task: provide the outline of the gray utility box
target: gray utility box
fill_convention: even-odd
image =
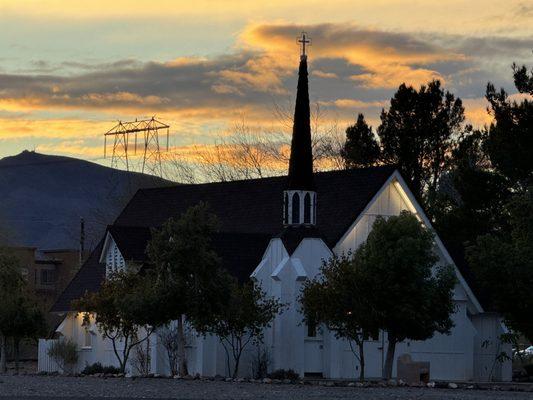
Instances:
[[[430,379],[430,363],[423,361],[413,361],[408,353],[403,355],[399,356],[397,360],[397,377],[399,381],[400,379],[409,384],[424,383],[428,383]]]

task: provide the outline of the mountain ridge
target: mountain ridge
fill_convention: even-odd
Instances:
[[[26,150],[18,154],[0,159],[0,238],[10,245],[36,247],[40,249],[75,249],[79,247],[80,227],[80,218],[85,219],[86,235],[86,248],[94,247],[108,224],[112,223],[120,211],[138,189],[170,185],[172,182],[150,175],[114,169],[85,160],[70,157],[44,154]]]

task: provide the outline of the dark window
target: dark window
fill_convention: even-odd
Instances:
[[[56,283],[55,282],[55,271],[47,269],[41,269],[40,274],[40,284],[44,285],[48,285]]]
[[[306,193],[305,197],[304,198],[304,223],[311,223],[311,198],[309,193]]]
[[[290,221],[294,224],[296,224],[300,223],[300,197],[298,193],[294,193],[292,197],[292,221]]]
[[[288,224],[288,219],[289,215],[288,206],[289,206],[288,202],[288,195],[289,194],[285,193],[284,198],[284,211],[283,222],[286,224]]]
[[[317,335],[317,325],[315,320],[314,319],[310,319],[307,324],[307,337],[316,337]]]

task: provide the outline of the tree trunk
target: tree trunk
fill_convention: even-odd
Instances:
[[[20,350],[20,339],[16,338],[14,340],[14,347],[15,365],[15,370],[18,375],[19,372],[19,368]]]
[[[234,358],[235,364],[233,374],[232,378],[233,377],[235,380],[238,376],[238,373],[240,361],[241,356],[242,352],[239,352],[238,356]]]
[[[365,376],[365,366],[364,347],[364,341],[362,341],[358,344],[359,350],[359,351],[360,373],[359,378],[361,382],[364,382]]]
[[[389,336],[388,341],[387,351],[385,363],[383,371],[383,378],[387,380],[391,379],[392,375],[393,364],[395,351],[396,342],[396,338],[390,337]]]
[[[178,347],[179,369],[179,375],[182,376],[188,375],[187,362],[186,358],[185,345],[184,323],[183,322],[184,317],[182,314],[178,319],[177,329],[178,331]]]
[[[3,373],[7,372],[7,339],[2,335],[0,335],[0,373]]]

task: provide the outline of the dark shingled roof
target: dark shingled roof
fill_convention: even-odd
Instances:
[[[118,226],[112,225],[108,227],[108,232],[110,233],[118,247],[122,255],[126,261],[132,260],[135,261],[144,261],[146,257],[145,251],[147,243],[151,237],[150,227],[128,226]]]
[[[99,261],[100,254],[103,248],[104,240],[102,239],[63,292],[52,307],[51,312],[63,312],[71,310],[71,302],[83,296],[85,292],[95,292],[99,290],[101,283],[105,276],[106,271],[105,264],[100,264]]]
[[[207,202],[221,222],[221,232],[213,238],[214,248],[222,259],[223,266],[240,279],[246,279],[259,263],[270,239],[274,236],[280,236],[290,251],[295,249],[302,237],[322,237],[330,248],[334,246],[394,171],[394,167],[382,166],[369,168],[315,173],[315,181],[318,198],[316,228],[304,228],[305,232],[285,231],[282,223],[283,195],[287,177],[279,177],[219,183],[192,185],[179,185],[170,187],[139,190],[109,229],[125,258],[142,261],[149,236],[149,227],[159,227],[171,216],[178,216],[200,201]],[[105,267],[98,263],[102,246],[101,242],[54,305],[51,311],[60,312],[70,310],[70,302],[79,297],[86,291],[97,291],[105,272]]]

